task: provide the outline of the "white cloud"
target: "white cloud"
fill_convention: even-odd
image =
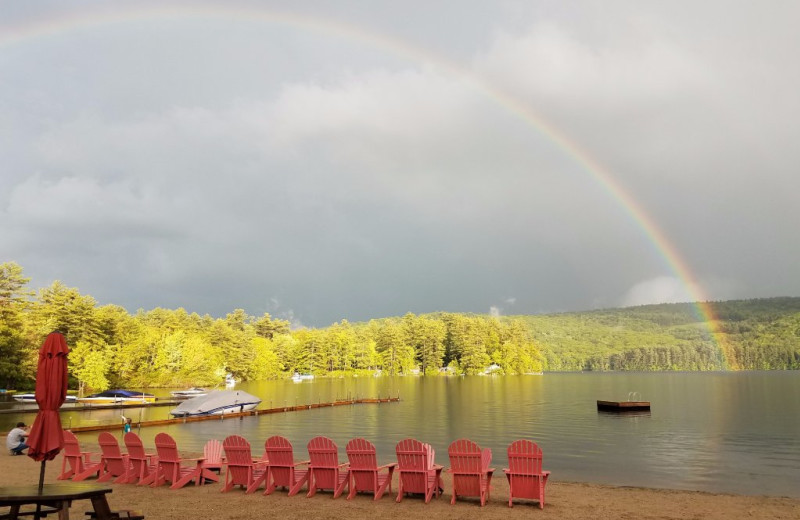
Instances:
[[[622,301],[622,306],[633,306],[663,303],[690,302],[696,300],[695,294],[684,282],[677,278],[666,276],[660,276],[655,278],[643,281],[638,283],[628,290]]]

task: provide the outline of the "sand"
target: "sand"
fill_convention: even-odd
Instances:
[[[428,517],[440,519],[463,519],[509,520],[526,518],[573,519],[605,518],[620,519],[800,519],[800,499],[754,496],[745,496],[625,487],[552,481],[547,484],[545,509],[540,510],[536,502],[522,501],[509,508],[507,504],[508,485],[499,467],[492,482],[490,501],[482,509],[476,499],[459,500],[455,505],[450,505],[449,478],[445,475],[445,494],[426,505],[421,498],[407,497],[399,504],[395,502],[395,494],[385,496],[376,503],[368,495],[360,495],[349,501],[343,496],[333,501],[330,493],[321,493],[307,499],[304,492],[292,497],[279,490],[267,497],[260,493],[248,495],[237,489],[227,493],[220,493],[221,486],[217,483],[198,487],[191,485],[179,490],[171,490],[166,486],[154,488],[112,483],[113,491],[108,497],[112,509],[132,509],[142,512],[148,520],[187,519],[192,518],[225,520],[260,519],[265,517],[317,519],[334,518],[406,518]],[[35,484],[38,480],[40,464],[25,456],[8,456],[5,451],[0,457],[0,486]],[[55,482],[61,466],[60,456],[46,466],[46,482]],[[77,501],[70,510],[71,519],[82,519],[90,506],[88,501]]]

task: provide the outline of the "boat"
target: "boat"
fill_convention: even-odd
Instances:
[[[35,393],[25,393],[23,394],[15,394],[13,397],[15,401],[21,402],[25,402],[36,403]],[[71,395],[67,395],[65,399],[65,403],[73,403],[77,402],[76,396]]]
[[[173,391],[169,394],[174,398],[181,399],[204,396],[208,394],[208,390],[203,388],[197,387],[193,387],[185,390],[181,390]]]
[[[643,411],[650,411],[651,407],[649,401],[611,401],[597,400],[597,409],[603,411],[620,412]]]
[[[233,376],[233,375],[229,373],[227,374],[226,375],[225,382],[226,388],[231,388],[235,386],[237,382]]]
[[[246,412],[254,409],[261,403],[261,399],[246,392],[234,390],[219,390],[215,391],[210,391],[207,395],[191,398],[185,401],[174,409],[170,411],[171,415],[178,417],[209,415],[220,415],[234,413]]]
[[[90,395],[90,396],[76,399],[79,403],[90,404],[107,404],[133,402],[156,402],[156,397],[152,394],[135,391],[117,389],[115,390],[110,390]]]
[[[300,382],[306,380],[313,380],[315,375],[311,374],[302,374],[295,372],[291,379],[292,379],[293,382]]]

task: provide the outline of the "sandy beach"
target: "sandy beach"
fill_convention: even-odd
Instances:
[[[553,481],[548,483],[545,509],[541,511],[536,503],[527,501],[516,503],[512,509],[507,506],[507,483],[499,467],[492,482],[492,499],[482,509],[476,499],[464,499],[450,506],[449,478],[445,475],[445,494],[426,505],[420,498],[408,497],[398,504],[393,493],[376,502],[366,495],[360,495],[350,501],[343,497],[333,500],[328,492],[307,499],[304,492],[292,497],[280,490],[269,496],[258,494],[247,495],[237,489],[227,493],[220,493],[221,486],[216,483],[199,487],[191,485],[179,490],[171,490],[166,486],[155,488],[113,484],[113,491],[108,497],[112,509],[132,509],[143,513],[148,520],[163,520],[179,518],[210,518],[222,520],[257,519],[265,515],[289,518],[403,518],[428,516],[444,519],[479,518],[490,520],[525,518],[577,519],[592,518],[638,519],[795,519],[800,518],[800,500],[789,498],[746,496],[611,486]],[[4,453],[0,458],[0,486],[31,484],[38,482],[40,464],[25,456],[9,456]],[[55,482],[61,465],[61,455],[47,464],[45,482]],[[83,518],[90,502],[74,502],[70,514],[72,518]]]

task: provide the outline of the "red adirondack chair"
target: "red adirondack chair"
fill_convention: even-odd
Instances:
[[[81,451],[79,441],[71,431],[63,430],[64,444],[61,474],[56,479],[63,480],[71,478],[75,481],[81,481],[95,474],[99,475],[102,468],[102,462],[99,460],[92,460],[94,455],[98,455],[97,453]]]
[[[268,461],[264,460],[258,461],[253,461],[250,443],[243,437],[236,435],[226,437],[222,444],[226,460],[226,477],[222,492],[227,492],[237,485],[246,489],[246,493],[250,493],[256,490],[268,477]]]
[[[374,496],[373,500],[379,500],[383,495],[386,489],[391,493],[392,476],[397,463],[392,463],[378,466],[375,446],[364,438],[355,438],[348,442],[346,450],[350,464],[349,472],[350,478],[348,500],[352,499],[358,492],[372,492]]]
[[[476,496],[480,498],[480,505],[484,506],[490,495],[490,485],[492,476],[495,469],[490,467],[492,455],[490,448],[482,449],[474,442],[467,439],[460,439],[452,442],[448,449],[450,464],[448,471],[452,474],[452,483],[453,487],[451,504],[455,504],[457,496]]]
[[[128,455],[121,453],[119,444],[115,436],[107,432],[101,432],[98,437],[98,443],[101,449],[101,471],[98,478],[98,482],[105,482],[114,479],[114,483],[126,483],[129,479],[129,474],[131,470]]]
[[[220,475],[225,465],[225,460],[223,456],[223,447],[221,442],[216,439],[210,439],[204,446],[204,465],[206,469],[215,471]]]
[[[269,461],[269,475],[264,495],[270,494],[278,487],[289,489],[288,496],[294,496],[308,480],[308,468],[300,468],[307,465],[310,461],[294,462],[292,446],[288,439],[280,436],[272,436],[265,441],[265,455]]]
[[[518,440],[509,445],[507,450],[509,467],[503,470],[507,477],[509,484],[509,507],[513,507],[512,498],[525,498],[539,501],[539,506],[543,509],[545,502],[545,488],[550,471],[542,471],[542,451],[535,442],[527,440]]]
[[[156,435],[155,440],[156,449],[158,454],[158,468],[157,475],[150,486],[157,487],[167,482],[171,483],[170,489],[178,489],[193,481],[197,485],[201,485],[208,480],[215,482],[219,480],[218,476],[204,467],[204,458],[183,458],[179,455],[176,443],[170,435],[162,432]]]
[[[330,438],[319,436],[311,439],[307,445],[310,460],[309,469],[308,491],[307,497],[315,496],[317,490],[332,489],[334,499],[340,496],[349,481],[348,463],[338,464],[338,447]]]
[[[426,504],[434,496],[438,497],[443,489],[441,474],[443,466],[434,463],[435,455],[432,447],[417,440],[408,438],[401,441],[396,445],[396,452],[398,463],[399,484],[398,488],[397,503],[402,500],[404,493],[417,493],[424,494]]]
[[[124,435],[124,443],[128,452],[128,457],[131,470],[127,482],[139,485],[147,485],[152,484],[157,474],[158,467],[157,463],[158,459],[156,454],[146,453],[142,442],[140,438],[136,433],[129,432]]]

